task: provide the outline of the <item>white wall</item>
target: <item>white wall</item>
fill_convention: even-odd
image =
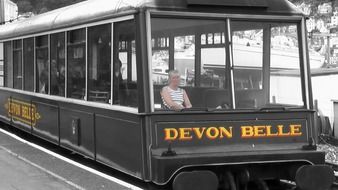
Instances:
[[[338,100],[338,74],[334,75],[332,75],[318,76],[312,77],[312,84],[313,98],[314,100],[318,100],[318,105],[319,109],[323,112],[324,115],[329,117],[332,124],[333,120],[333,104],[332,100]]]

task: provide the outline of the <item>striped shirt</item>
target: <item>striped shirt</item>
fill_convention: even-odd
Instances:
[[[171,98],[172,98],[172,102],[173,101],[179,105],[182,105],[183,106],[184,99],[183,94],[184,94],[184,90],[180,88],[178,88],[175,90],[172,89],[168,86],[167,86],[163,88],[164,91],[164,89],[168,90],[169,93]],[[163,105],[168,108],[170,108],[170,107],[165,101],[162,96]]]

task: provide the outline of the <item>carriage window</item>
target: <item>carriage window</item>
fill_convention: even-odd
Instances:
[[[113,60],[114,60],[113,67],[113,104],[133,107],[137,107],[138,103],[137,79],[136,70],[136,59],[135,28],[135,24],[133,20],[114,23],[114,49],[119,51],[114,51],[114,55]]]
[[[14,88],[17,89],[22,89],[22,52],[22,40],[17,40],[13,41],[13,75]]]
[[[270,103],[303,106],[304,104],[302,97],[302,88],[300,70],[300,59],[299,54],[297,25],[293,24],[284,24],[275,24],[271,25],[271,59],[270,82]]]
[[[163,103],[160,92],[164,85],[168,85],[168,74],[169,70],[174,69],[180,73],[181,78],[180,85],[186,92],[191,102],[193,107],[203,109],[207,107],[214,108],[220,108],[229,107],[230,103],[230,98],[225,75],[226,55],[225,50],[225,36],[226,26],[225,21],[220,20],[174,19],[156,18],[152,18],[152,79],[154,87],[154,97],[155,109],[163,109]]]
[[[105,103],[109,103],[110,98],[111,84],[111,24],[107,24],[105,25],[97,26],[88,28],[88,100],[91,101],[101,102]]]
[[[12,42],[5,42],[4,45],[4,54],[5,78],[5,86],[11,88],[13,87],[13,61]]]
[[[236,102],[236,108],[254,108],[258,106],[258,99],[262,97],[263,91],[261,91],[263,82],[262,67],[263,69],[263,27],[264,27],[262,23],[248,22],[242,22],[238,21],[236,22],[232,22],[233,62],[234,68],[234,82]]]
[[[302,98],[302,88],[300,72],[300,61],[299,54],[297,24],[258,22],[248,22],[234,21],[231,26],[232,30],[234,73],[236,108],[257,108],[269,106],[275,104],[291,107],[304,105]]]
[[[33,92],[34,90],[34,49],[34,38],[23,39],[24,50],[23,59],[24,71],[24,90]]]
[[[51,56],[50,54],[51,60],[51,74],[50,81],[51,87],[50,91],[51,95],[65,96],[65,33],[61,32],[63,33],[59,33],[51,35],[51,43],[50,41],[51,47],[50,45],[51,51]]]
[[[0,86],[4,86],[4,44],[2,43],[0,43]]]
[[[41,37],[36,37],[36,82],[36,88],[37,92],[45,94],[49,94],[49,63],[48,40],[48,36],[39,36]]]
[[[86,29],[79,29],[67,32],[67,61],[68,65],[67,72],[68,72],[67,77],[67,97],[78,99],[85,99],[86,69],[86,50],[85,52],[86,46]]]

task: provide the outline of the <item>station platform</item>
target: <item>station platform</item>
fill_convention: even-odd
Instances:
[[[141,188],[125,182],[111,176],[105,174],[83,165],[75,163],[71,160],[30,142],[27,141],[7,131],[0,128],[0,190],[16,190],[20,189],[31,190],[76,190],[80,189],[97,190],[103,189],[122,190],[132,189],[139,190]]]

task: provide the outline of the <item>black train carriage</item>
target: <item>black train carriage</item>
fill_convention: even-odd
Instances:
[[[172,183],[174,189],[216,188],[243,189],[249,182],[276,179],[296,180],[301,189],[323,189],[332,183],[332,171],[324,166],[324,152],[317,152],[313,140],[315,132],[308,55],[306,44],[305,17],[286,0],[238,0],[234,1],[200,0],[122,0],[118,1],[104,0],[91,0],[36,16],[32,18],[0,27],[0,40],[4,48],[4,85],[1,89],[0,100],[0,118],[4,122],[138,178],[161,185]],[[193,107],[180,112],[163,110],[159,91],[167,82],[168,69],[181,72],[181,85],[190,97]]]

